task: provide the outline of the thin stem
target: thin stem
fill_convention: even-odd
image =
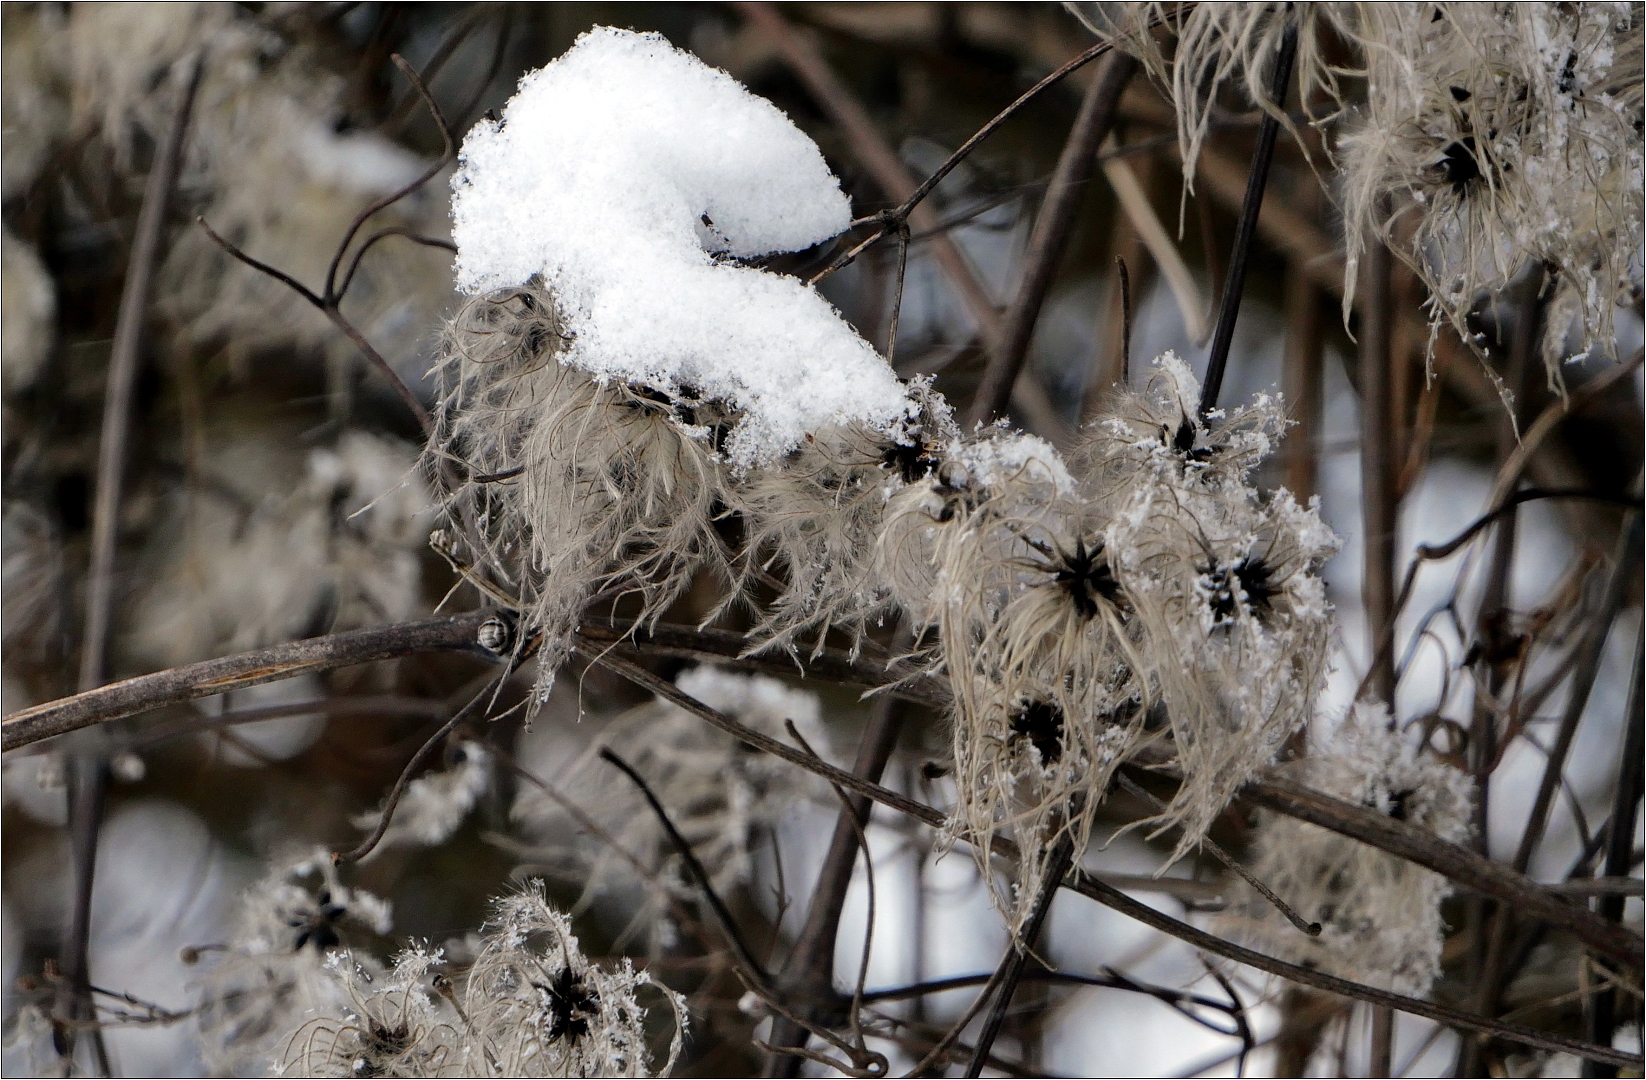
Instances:
[[[1448,558],[1483,530],[1523,503],[1545,499],[1584,499],[1638,510],[1643,505],[1640,496],[1620,496],[1583,488],[1529,488],[1514,493],[1477,519],[1449,541],[1439,545],[1419,544],[1415,551],[1378,648],[1380,657],[1384,652],[1392,656],[1394,645],[1394,624],[1411,596],[1418,573],[1423,563]],[[1370,673],[1357,690],[1357,700],[1367,693],[1370,678]]]
[[[1281,961],[1227,941],[1149,907],[1089,875],[1075,869],[1071,889],[1151,927],[1205,951],[1308,986],[1436,1021],[1459,1030],[1484,1033],[1535,1048],[1554,1050],[1638,1069],[1643,1058],[1583,1041],[1478,1016],[1425,1000],[1399,995]]]
[[[108,644],[113,620],[115,568],[122,497],[135,390],[150,299],[172,195],[182,163],[185,140],[203,68],[203,55],[197,51],[189,60],[164,142],[149,174],[139,213],[110,354],[99,448],[78,688],[86,692],[106,682]],[[74,849],[74,893],[63,948],[63,968],[68,996],[66,1014],[71,1019],[94,1019],[88,982],[90,918],[98,840],[105,801],[107,769],[99,753],[74,754],[68,763],[75,788],[68,823]],[[92,1029],[92,1052],[100,1074],[112,1075],[101,1030]],[[74,1039],[66,1036],[64,1058],[72,1066]]]
[[[1598,611],[1591,622],[1572,675],[1571,685],[1555,743],[1549,753],[1546,767],[1513,863],[1517,871],[1525,873],[1547,826],[1548,815],[1563,774],[1565,763],[1590,696],[1613,622],[1627,599],[1629,585],[1640,562],[1643,537],[1643,518],[1640,512],[1633,512],[1619,542],[1612,571]]]
[[[112,617],[112,585],[133,398],[154,276],[171,198],[182,163],[185,138],[203,68],[203,58],[197,53],[191,60],[160,154],[149,174],[139,215],[110,355],[101,432],[92,533],[90,565],[87,578],[86,619],[78,687],[87,691],[105,682],[107,641]]]
[[[1259,879],[1232,857],[1217,843],[1208,837],[1201,840],[1201,846],[1211,853],[1215,859],[1238,876],[1261,895],[1285,917],[1297,929],[1309,937],[1318,937],[1323,929],[1320,923],[1306,920]],[[1120,785],[1131,794],[1147,803],[1158,813],[1165,813],[1167,808],[1165,804],[1123,772],[1117,772],[1116,777]]]
[[[1130,384],[1130,352],[1133,333],[1133,312],[1130,277],[1126,262],[1123,257],[1117,254],[1114,258],[1120,294],[1122,317],[1120,385],[1127,388]]]
[[[308,673],[321,673],[352,665],[433,651],[459,651],[495,662],[495,657],[479,647],[475,634],[490,613],[478,612],[456,617],[439,618],[352,631],[280,645],[131,678],[13,713],[0,724],[0,747],[11,752],[44,739],[157,708]]]
[[[690,877],[702,892],[747,979],[757,987],[770,988],[770,978],[746,942],[731,913],[714,888],[707,872],[689,844],[672,822],[661,802],[641,775],[609,747],[602,747],[598,753],[601,758],[621,771],[639,790],[683,862]]]
[[[456,244],[448,240],[423,235],[407,227],[397,226],[380,230],[367,238],[355,252],[338,291],[340,295],[346,294],[365,254],[380,241],[389,237],[403,237],[421,246],[439,248],[455,254],[457,250]]]
[[[1027,962],[1049,914],[1054,898],[1073,862],[1074,848],[1072,831],[1065,830],[1059,838],[1050,859],[1040,891],[1036,897],[1031,914],[1019,938],[1008,944],[1007,954],[1002,960],[995,999],[975,1043],[973,1055],[963,1075],[967,1077],[979,1077],[1001,1028]]]
[[[843,807],[838,816],[825,859],[807,909],[806,920],[779,978],[784,994],[819,998],[831,989],[840,918],[852,878],[860,843],[858,822],[868,817],[869,800],[859,794]],[[900,711],[892,699],[883,696],[874,700],[851,772],[867,781],[878,783],[890,758],[902,726]],[[775,1047],[786,1048],[804,1045],[805,1031],[799,1026],[784,1022],[774,1025],[771,1041]],[[768,1063],[768,1076],[798,1075],[799,1059],[791,1055],[776,1055]]]
[[[495,694],[513,671],[513,667],[507,667],[495,679],[491,680],[429,738],[424,742],[402,770],[384,804],[373,832],[356,847],[344,852],[334,852],[332,856],[334,864],[347,864],[361,861],[375,849],[387,832],[398,804],[413,776],[460,723],[466,720],[473,711],[489,698],[495,699]]]
[[[1267,111],[1261,123],[1236,235],[1203,385],[1200,411],[1204,416],[1216,408],[1244,288],[1248,261],[1280,125],[1279,119]],[[1276,110],[1283,108],[1298,40],[1296,20],[1289,20],[1276,59],[1271,85],[1271,103]]]
[[[1616,881],[1628,874],[1633,862],[1633,840],[1643,781],[1643,692],[1643,631],[1637,631],[1633,669],[1625,717],[1626,729],[1608,834],[1604,881]],[[1618,998],[1616,989],[1608,989],[1592,996],[1586,1009],[1587,1033],[1590,1041],[1610,1046],[1615,1032]],[[1629,892],[1604,893],[1597,907],[1601,916],[1615,922],[1623,920],[1626,895],[1640,895],[1640,881],[1626,881]],[[1615,1067],[1586,1062],[1582,1075],[1616,1077]],[[1576,883],[1595,887],[1600,882]]]
[[[897,269],[895,279],[892,310],[889,325],[886,354],[886,363],[895,369],[895,357],[905,283],[908,249],[911,242],[905,225],[900,231],[897,254]]]
[[[414,69],[399,54],[392,54],[390,60],[400,69],[430,112],[442,136],[443,148],[441,156],[418,177],[401,188],[372,202],[358,213],[345,232],[333,255],[324,280],[323,297],[328,304],[339,304],[345,291],[334,288],[339,267],[350,244],[369,218],[416,191],[440,172],[456,157],[456,145],[451,129],[438,105]]]

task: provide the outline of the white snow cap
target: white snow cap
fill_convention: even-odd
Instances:
[[[777,458],[823,424],[855,420],[886,428],[907,409],[902,389],[888,365],[821,296],[796,279],[716,260],[803,249],[842,232],[850,223],[850,206],[816,146],[773,105],[656,35],[596,27],[556,61],[524,77],[499,122],[482,121],[466,136],[453,186],[458,286],[469,293],[525,284],[538,274],[556,297],[573,339],[564,361],[594,373],[722,400],[746,413],[726,446],[734,466],[745,467]]]

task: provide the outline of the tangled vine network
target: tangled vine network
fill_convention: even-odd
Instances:
[[[4,110],[5,1068],[16,1075],[589,1076],[716,1075],[1635,1075],[1642,1066],[1641,301],[1646,12],[1639,3],[655,6],[663,32],[616,28],[572,5],[4,5]]]

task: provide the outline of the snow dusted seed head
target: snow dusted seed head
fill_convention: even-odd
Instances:
[[[1117,415],[1099,424],[1083,453],[1092,497],[1109,511],[1103,535],[1113,575],[1130,602],[1140,638],[1140,683],[1157,693],[1170,719],[1173,751],[1184,780],[1160,824],[1184,829],[1174,857],[1190,851],[1242,784],[1269,764],[1285,738],[1309,717],[1325,678],[1331,611],[1318,570],[1338,546],[1313,506],[1303,507],[1284,489],[1261,497],[1247,479],[1285,427],[1278,404],[1266,398],[1203,422],[1194,413],[1200,387],[1184,363],[1169,353],[1157,360],[1159,372],[1144,393],[1122,398]]]
[[[964,563],[977,557],[967,545],[981,543],[989,551],[998,554],[1015,543],[1010,530],[986,530],[982,537],[971,536],[974,524],[1067,514],[1075,484],[1059,453],[1043,439],[994,426],[969,437],[951,436],[946,443],[928,443],[918,479],[900,486],[890,494],[875,554],[875,574],[915,626],[936,625],[947,594],[960,581],[945,563],[956,558]]]
[[[457,830],[481,797],[490,789],[494,768],[493,755],[484,744],[470,740],[458,744],[449,755],[447,768],[418,777],[407,785],[385,832],[366,860],[374,858],[378,852],[397,846],[436,846],[448,840]],[[377,829],[383,812],[373,811],[356,817],[354,825],[369,834]]]
[[[596,592],[638,594],[643,603],[641,621],[657,619],[704,567],[728,581],[732,572],[713,523],[725,501],[726,471],[720,452],[730,418],[718,404],[678,385],[668,395],[621,379],[599,377],[562,362],[569,335],[555,297],[536,287],[503,290],[470,301],[449,327],[437,376],[442,386],[430,472],[463,478],[445,496],[446,537],[461,556],[502,589],[515,594],[533,624],[543,629],[541,698],[568,648],[568,635]]]
[[[868,623],[881,622],[896,609],[895,592],[883,579],[876,565],[876,548],[891,504],[904,489],[930,479],[960,436],[948,402],[924,379],[916,379],[907,386],[911,414],[886,433],[862,424],[829,426],[805,438],[799,447],[771,465],[750,470],[729,492],[747,529],[743,573],[765,571],[780,576],[787,585],[750,635],[763,647],[796,648],[803,633],[820,649],[830,628],[842,630],[858,642]]]
[[[442,963],[439,953],[415,946],[404,950],[388,972],[373,960],[343,949],[327,956],[324,969],[339,991],[334,1000],[287,1037],[273,1068],[276,1075],[315,1077],[395,1076],[400,1077],[456,1077],[483,1074],[484,1062],[467,1060],[480,1049],[466,1044],[461,1020],[452,1004],[431,989],[431,978]]]
[[[1322,924],[1322,934],[1315,939],[1298,932],[1268,902],[1247,888],[1223,920],[1227,928],[1268,954],[1341,977],[1407,995],[1425,996],[1439,972],[1445,928],[1439,906],[1452,890],[1447,878],[1402,859],[1295,819],[1266,814],[1256,837],[1254,873],[1304,918]],[[1382,705],[1359,705],[1319,751],[1294,766],[1299,779],[1315,789],[1408,822],[1456,844],[1469,837],[1473,786],[1468,777],[1393,729]]]
[[[342,944],[347,926],[381,935],[389,932],[392,921],[390,904],[367,891],[343,886],[327,850],[319,849],[276,866],[258,885],[246,892],[236,939],[237,948],[248,953],[273,955],[310,949],[320,954]]]
[[[812,777],[748,746],[661,698],[630,711],[610,725],[556,784],[561,793],[608,829],[616,845],[662,876],[666,886],[685,898],[696,894],[673,846],[635,786],[599,756],[600,747],[611,746],[645,778],[708,873],[717,893],[731,893],[751,880],[754,846],[798,798],[828,799],[828,789]],[[816,695],[768,677],[702,667],[684,670],[675,681],[683,692],[765,734],[788,741],[785,721],[793,721],[814,750],[827,755],[829,744]],[[559,804],[530,787],[523,788],[513,811],[531,833],[548,841],[550,861],[567,866],[567,876],[583,885],[588,895],[633,882],[631,864],[614,856],[611,845],[573,849],[563,839],[579,832]],[[669,895],[654,889],[636,924],[667,935],[659,920]],[[666,944],[653,932],[653,946]]]
[[[487,1052],[488,1075],[544,1077],[644,1077],[670,1074],[683,1045],[687,1016],[684,999],[633,968],[627,958],[605,968],[582,955],[568,917],[544,901],[540,882],[533,882],[521,892],[498,900],[482,935],[483,945],[469,972],[462,996],[464,1016]],[[671,1013],[670,1042],[665,1062],[654,1075],[645,1029],[647,1011],[637,1002],[637,991],[649,985],[665,999]]]
[[[885,431],[906,413],[904,397],[891,369],[816,292],[796,280],[742,265],[736,260],[808,247],[840,233],[850,222],[849,205],[815,145],[770,104],[656,35],[597,27],[551,64],[524,77],[500,120],[478,124],[464,140],[453,203],[458,285],[473,294],[540,283],[555,296],[568,340],[561,361],[606,381],[622,380],[672,401],[683,395],[717,403],[735,417],[724,440],[725,456],[738,471],[773,460],[825,425],[859,422]]]
[[[1464,317],[1482,295],[1500,293],[1528,266],[1542,262],[1553,276],[1553,302],[1545,353],[1551,384],[1556,386],[1567,333],[1577,321],[1585,350],[1611,348],[1615,306],[1640,296],[1643,198],[1642,19],[1638,4],[1463,4],[1432,5],[1359,5],[1359,36],[1371,89],[1365,106],[1343,137],[1342,199],[1348,242],[1347,298],[1352,296],[1358,258],[1370,236],[1378,235],[1420,274],[1430,291],[1435,319],[1449,318],[1468,341]]]
[[[343,948],[350,936],[387,934],[391,925],[389,904],[364,890],[343,886],[324,848],[276,865],[263,880],[245,893],[236,931],[225,949],[193,950],[189,962],[200,964],[201,974],[194,984],[199,997],[195,1016],[202,1052],[215,1071],[225,1075],[261,1074],[287,1050],[290,1035],[316,1014],[337,1015],[350,1006],[345,984],[339,982],[332,958],[342,956],[351,970],[365,963]]]
[[[1073,458],[1088,497],[1101,501],[1127,498],[1141,477],[1161,477],[1173,484],[1192,477],[1217,486],[1242,485],[1259,463],[1271,453],[1288,425],[1280,400],[1261,394],[1251,404],[1216,410],[1204,418],[1199,411],[1200,384],[1187,362],[1170,350],[1150,362],[1154,371],[1142,391],[1123,391],[1114,398],[1106,416],[1088,429]]]

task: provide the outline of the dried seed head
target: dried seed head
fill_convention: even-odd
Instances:
[[[1419,997],[1427,993],[1440,970],[1440,951],[1446,931],[1439,907],[1452,888],[1442,876],[1387,853],[1290,818],[1264,814],[1256,837],[1254,874],[1307,919],[1323,924],[1319,937],[1303,936],[1249,888],[1238,888],[1239,899],[1221,919],[1224,930],[1273,955],[1344,978]],[[1316,752],[1289,767],[1297,779],[1320,791],[1414,824],[1453,844],[1469,837],[1473,782],[1394,729],[1381,704],[1359,706]]]

